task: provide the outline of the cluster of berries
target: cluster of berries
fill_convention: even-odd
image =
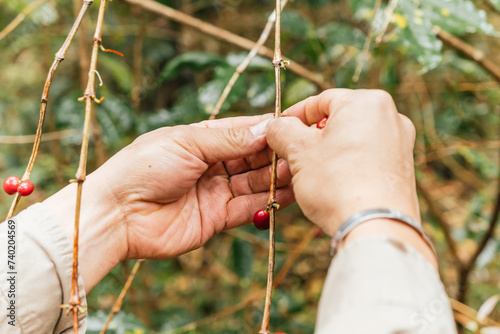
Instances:
[[[269,229],[270,220],[270,216],[268,210],[269,209],[261,209],[263,210],[259,210],[254,214],[253,219],[253,223],[256,228],[260,230],[265,230]],[[325,116],[317,122],[316,127],[319,129],[323,129],[326,125],[329,116]]]
[[[15,176],[10,176],[4,181],[3,188],[4,190],[7,194],[12,195],[16,193],[16,192],[21,196],[27,196],[31,194],[34,189],[34,185],[30,180],[22,181],[19,177]]]

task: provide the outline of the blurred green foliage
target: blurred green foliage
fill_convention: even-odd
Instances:
[[[447,220],[464,256],[471,255],[487,227],[499,172],[500,92],[492,77],[474,62],[445,47],[431,27],[437,26],[474,45],[495,63],[499,63],[498,36],[500,1],[496,0],[399,0],[394,12],[390,10],[393,1],[383,1],[379,12],[374,11],[375,0],[294,0],[283,12],[283,53],[338,87],[385,89],[392,94],[400,111],[412,119],[417,129],[415,157],[417,178],[433,197]],[[103,42],[105,47],[123,52],[125,57],[100,53],[98,68],[105,84],[97,92],[106,99],[96,109],[106,154],[110,156],[142,133],[161,127],[201,121],[207,118],[236,67],[244,58],[247,52],[178,24],[118,1],[112,1],[106,14]],[[267,234],[247,226],[215,237],[202,249],[171,260],[145,262],[111,328],[116,333],[165,332],[206,317],[258,294],[265,287],[267,262]],[[72,2],[52,0],[37,9],[0,43],[0,180],[9,175],[22,175],[31,149],[31,144],[14,144],[11,140],[35,133],[41,92],[48,69],[74,18]],[[316,307],[329,263],[327,237],[319,237],[312,242],[274,294],[271,323],[272,329],[290,333],[309,333],[313,331]],[[86,75],[79,67],[79,58],[89,55],[97,8],[94,4],[85,20],[84,48],[75,41],[56,74],[51,90],[45,132],[82,128],[84,106],[76,100],[82,95],[82,80]],[[275,2],[268,0],[246,2],[239,0],[164,1],[160,2],[256,41]],[[42,200],[65,185],[75,172],[81,137],[76,131],[55,141],[44,141],[32,178],[38,188],[33,196],[22,202],[23,207]],[[272,112],[274,99],[274,77],[271,61],[257,56],[237,83],[223,106],[221,116],[247,115]],[[487,246],[470,278],[469,304],[475,308],[498,290],[500,266],[498,239],[494,237]],[[112,271],[104,281],[89,294],[89,333],[98,333],[114,300],[123,285],[132,263],[123,263]],[[278,270],[311,225],[294,205],[279,215],[277,266]],[[203,326],[190,333],[250,333],[260,326],[262,300],[228,316]],[[440,256],[442,276],[450,296],[457,296],[457,271],[449,255],[441,228],[422,202],[423,216]],[[286,107],[320,91],[315,85],[289,71],[283,71],[283,102]],[[0,29],[6,26],[32,0],[3,0],[0,4]],[[381,43],[375,43],[367,55],[359,83],[354,83],[352,78],[373,21],[373,38],[385,32]],[[0,196],[0,212],[6,213],[12,199],[4,194]],[[96,153],[92,147],[89,169],[98,168]],[[272,48],[272,37],[267,45]]]

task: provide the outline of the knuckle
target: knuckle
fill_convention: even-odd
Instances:
[[[403,131],[408,134],[409,137],[412,143],[415,141],[416,135],[416,130],[415,126],[411,120],[411,119],[404,115],[400,114],[400,118],[402,123]]]

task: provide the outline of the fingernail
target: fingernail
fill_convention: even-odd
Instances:
[[[266,132],[266,127],[268,123],[273,119],[271,118],[269,118],[249,128],[251,132],[254,136],[259,137],[265,134]]]

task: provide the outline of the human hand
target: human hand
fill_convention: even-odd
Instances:
[[[92,287],[120,260],[134,258],[170,258],[200,247],[212,236],[223,230],[249,223],[254,212],[266,206],[270,181],[271,151],[267,148],[265,136],[265,123],[258,123],[270,118],[266,116],[244,117],[204,122],[188,126],[179,126],[159,129],[141,136],[114,156],[90,176],[84,184],[82,210],[81,235],[81,259],[82,274],[87,287]],[[76,185],[70,185],[44,202],[58,216],[68,236],[72,236]],[[292,203],[294,199],[290,183],[291,177],[286,161],[280,161],[278,171],[278,201],[283,208]]]
[[[270,123],[267,136],[269,146],[288,161],[293,177],[294,190],[297,201],[306,216],[332,237],[341,223],[353,214],[364,209],[381,208],[397,209],[420,221],[420,215],[416,193],[412,154],[415,136],[415,129],[408,118],[398,113],[392,98],[386,92],[375,90],[360,90],[332,89],[298,103],[284,112],[283,117]],[[313,125],[325,116],[329,116],[326,128],[319,130]]]

